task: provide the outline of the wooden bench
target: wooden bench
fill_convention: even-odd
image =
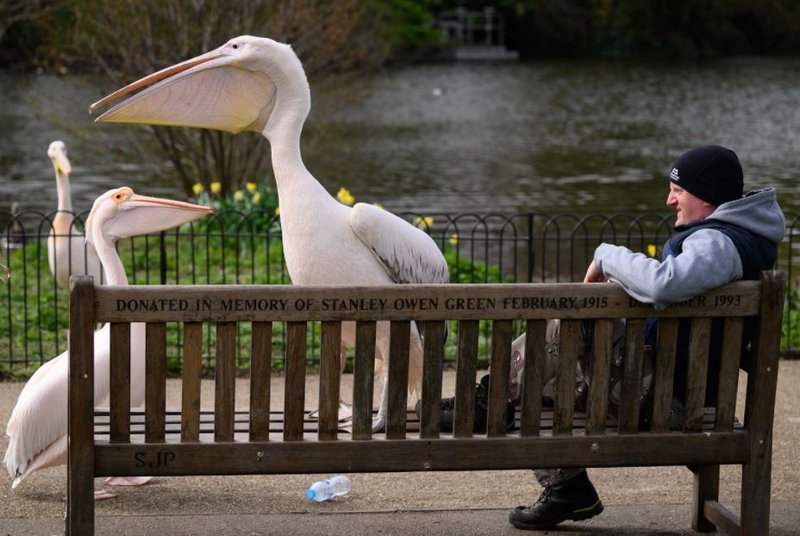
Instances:
[[[287,286],[172,286],[94,287],[90,278],[73,278],[71,296],[67,534],[91,534],[94,529],[93,478],[104,476],[156,476],[518,469],[522,468],[688,465],[695,473],[692,527],[700,532],[717,528],[730,535],[767,535],[769,530],[772,429],[786,274],[766,271],[760,281],[737,282],[661,311],[635,301],[613,284],[544,284],[397,286],[381,288],[318,288]],[[388,423],[385,433],[372,434],[376,321],[391,321]],[[669,423],[679,319],[691,318],[690,358],[683,430],[670,431]],[[340,395],[339,348],[342,321],[356,321],[352,426],[342,431],[337,418]],[[92,332],[98,322],[112,325],[111,408],[95,412]],[[129,408],[129,327],[131,322],[146,322],[147,376],[145,410]],[[660,317],[650,429],[639,430],[641,371],[646,317]],[[509,355],[516,328],[527,332],[523,400],[514,429],[508,431],[503,420],[509,391]],[[477,359],[483,330],[491,329],[488,433],[472,434]],[[613,324],[617,318],[627,318],[624,374],[618,419],[606,419]],[[178,323],[183,341],[182,407],[174,411],[166,409],[166,334],[168,323]],[[456,386],[457,410],[453,434],[438,431],[445,337],[457,344]],[[424,371],[420,420],[416,419],[407,393],[409,330],[411,320],[424,322]],[[541,381],[546,320],[560,318],[560,356],[553,409],[542,408]],[[718,396],[712,410],[704,404],[711,318],[724,318],[725,335]],[[303,397],[307,373],[307,336],[312,322],[320,324],[319,416],[311,420]],[[238,328],[252,330],[249,410],[237,412],[234,406]],[[593,325],[591,386],[586,414],[573,408],[576,362],[582,349],[580,329]],[[214,411],[209,414],[198,409],[203,338],[212,333],[216,338]],[[285,327],[284,407],[269,407],[273,328]],[[755,327],[743,422],[735,418],[743,322],[753,316]],[[740,516],[718,503],[720,464],[742,465]]]

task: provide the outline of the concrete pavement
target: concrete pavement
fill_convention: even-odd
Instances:
[[[331,502],[318,504],[305,499],[304,490],[311,482],[330,475],[304,475],[158,478],[143,487],[114,489],[120,496],[97,504],[97,533],[119,536],[148,534],[281,535],[482,535],[525,534],[506,523],[509,510],[519,504],[530,504],[541,491],[529,471],[486,471],[482,472],[452,472],[351,474],[352,492]],[[546,534],[661,535],[689,534],[691,475],[684,467],[594,469],[589,472],[607,508],[603,514],[587,522],[568,523]],[[800,469],[797,465],[800,432],[800,361],[781,362],[775,421],[772,490],[772,535],[800,535]],[[7,474],[0,475],[0,535],[59,535],[63,530],[65,467],[57,467],[37,472],[12,492]],[[724,466],[722,471],[721,500],[727,504],[738,504],[739,469]],[[0,383],[0,423],[4,425],[22,387],[21,383]],[[312,377],[305,397],[310,408],[314,401],[316,388]],[[213,384],[204,385],[203,405],[212,404]],[[281,381],[273,382],[274,404],[282,403]],[[176,384],[171,382],[170,397],[177,396]],[[5,451],[7,438],[1,437],[0,450]],[[242,380],[240,392],[246,396],[247,384]]]

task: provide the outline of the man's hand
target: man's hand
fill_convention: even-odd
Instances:
[[[584,283],[592,283],[605,282],[606,279],[603,273],[596,266],[594,261],[592,261],[588,268],[584,279]]]

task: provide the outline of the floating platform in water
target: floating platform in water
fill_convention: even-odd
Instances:
[[[519,59],[519,54],[515,51],[509,50],[503,46],[497,45],[464,45],[456,48],[454,52],[455,59],[461,61],[515,61]]]

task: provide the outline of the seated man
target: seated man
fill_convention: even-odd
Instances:
[[[743,197],[743,172],[736,153],[723,147],[711,145],[696,148],[684,153],[674,164],[669,175],[670,184],[667,205],[676,211],[675,234],[666,242],[660,261],[620,246],[600,244],[583,280],[588,283],[610,281],[620,284],[633,298],[660,308],[691,298],[723,284],[742,279],[757,279],[760,272],[773,268],[777,255],[777,246],[783,238],[785,227],[784,215],[777,203],[775,190],[770,188],[749,193]],[[536,477],[545,489],[538,500],[530,507],[519,506],[510,513],[509,522],[519,529],[539,530],[552,527],[563,521],[588,519],[602,512],[603,505],[584,469],[535,470]],[[676,397],[681,398],[681,387],[685,386],[686,362],[681,359],[681,346],[688,344],[688,327],[679,334],[679,353],[676,365]],[[712,329],[711,352],[719,352],[720,338]],[[657,324],[651,321],[647,336],[648,342],[653,343]]]

